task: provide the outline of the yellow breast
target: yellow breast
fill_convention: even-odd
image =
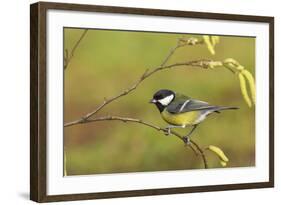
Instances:
[[[166,109],[161,113],[162,118],[168,123],[174,125],[180,125],[178,126],[187,125],[192,125],[197,124],[197,122],[200,116],[200,111],[192,111],[184,113],[174,114],[169,113]]]

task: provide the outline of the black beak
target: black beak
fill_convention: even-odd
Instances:
[[[157,101],[154,99],[152,99],[148,102],[151,103],[155,104]]]

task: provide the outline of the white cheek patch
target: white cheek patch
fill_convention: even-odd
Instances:
[[[158,100],[158,102],[165,106],[169,105],[173,99],[174,97],[173,93],[172,95],[170,95],[160,100]]]

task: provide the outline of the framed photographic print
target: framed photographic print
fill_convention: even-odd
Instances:
[[[273,80],[274,70],[274,17],[163,10],[39,2],[31,5],[30,51],[31,69],[31,147],[30,153],[31,167],[30,197],[33,201],[42,202],[168,194],[274,187],[274,84]]]

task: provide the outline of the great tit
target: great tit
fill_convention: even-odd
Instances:
[[[162,117],[169,125],[166,129],[167,129],[167,134],[169,135],[172,128],[180,127],[184,128],[187,126],[192,126],[192,128],[188,134],[184,138],[185,143],[189,144],[190,140],[189,137],[200,123],[205,120],[207,116],[213,113],[220,113],[220,111],[225,110],[238,109],[237,107],[217,106],[210,105],[206,102],[194,99],[191,98],[182,94],[177,93],[171,90],[163,89],[156,92],[150,102],[156,105]]]

